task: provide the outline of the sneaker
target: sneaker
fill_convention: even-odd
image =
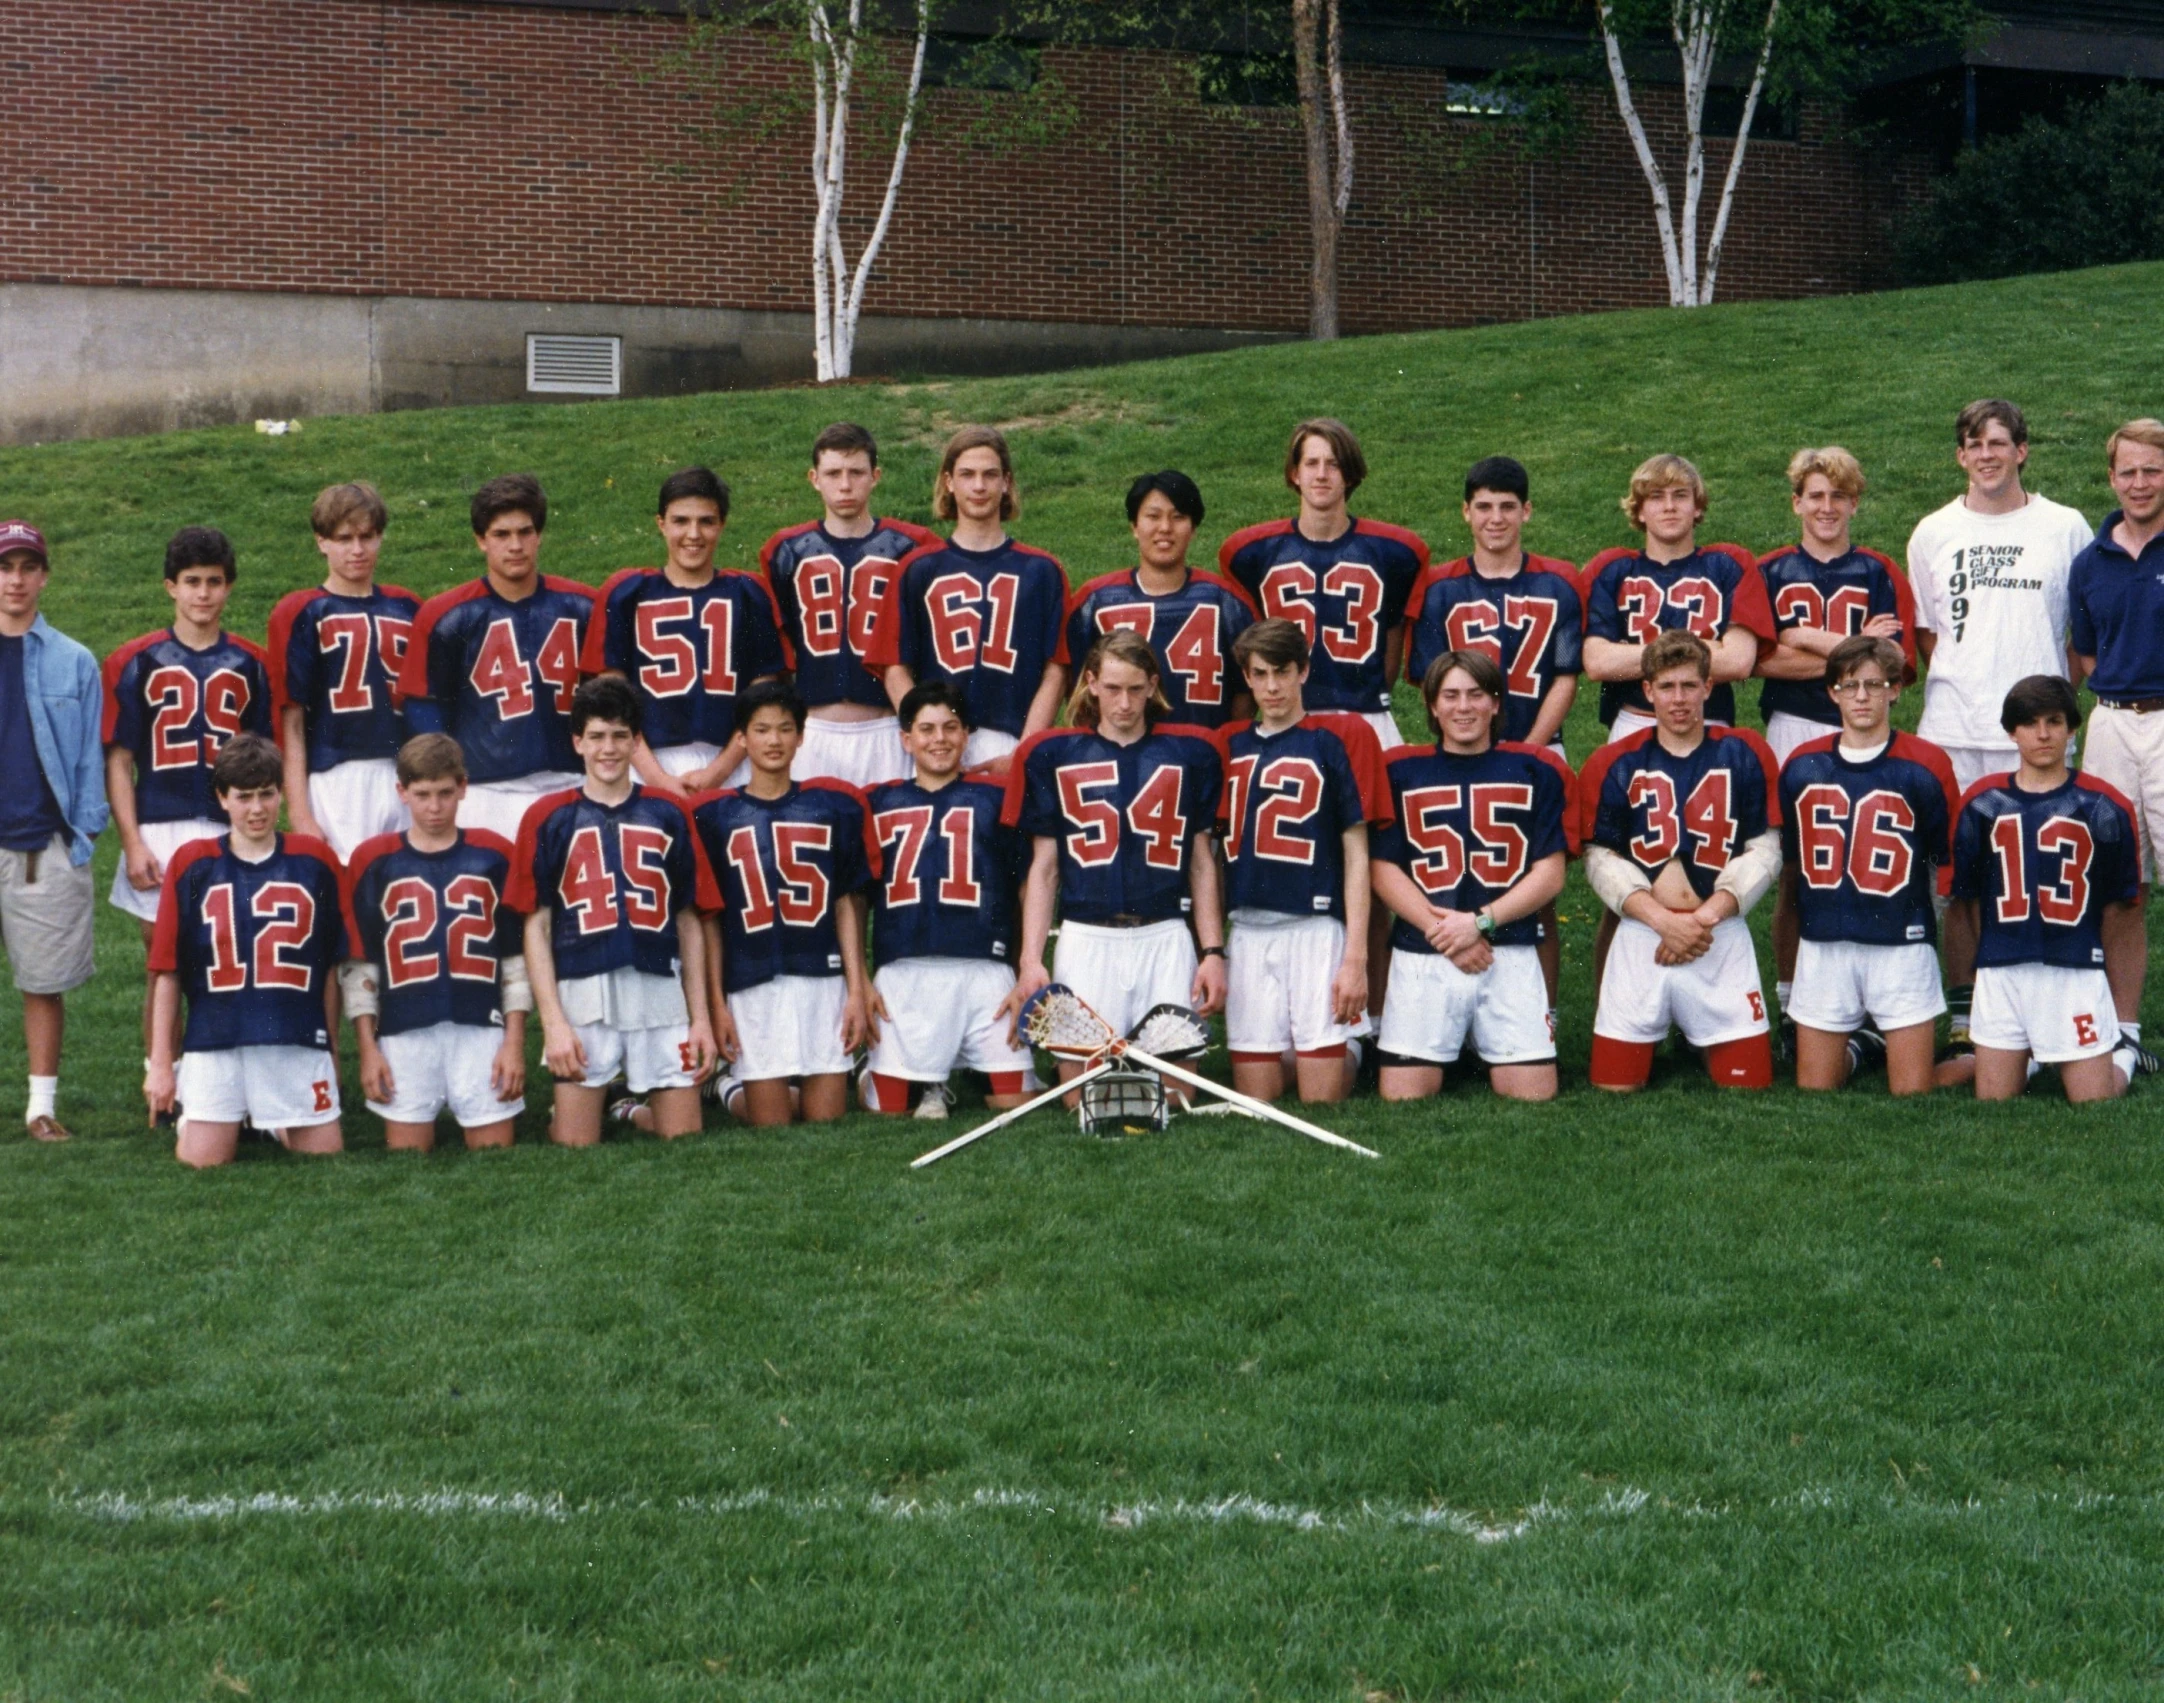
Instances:
[[[70,1133],[51,1114],[42,1114],[26,1121],[26,1132],[30,1139],[43,1143],[62,1143],[71,1139]]]
[[[922,1121],[942,1121],[948,1117],[950,1109],[955,1103],[955,1095],[945,1084],[934,1083],[925,1085],[918,1103],[912,1115],[914,1119]]]
[[[1883,1068],[1887,1054],[1887,1044],[1883,1034],[1867,1025],[1853,1032],[1848,1038],[1847,1045],[1851,1081],[1868,1070]]]
[[[2157,1054],[2145,1048],[2137,1041],[2126,1040],[2122,1037],[2114,1056],[2130,1059],[2133,1074],[2156,1074],[2164,1065],[2164,1060],[2160,1060]]]
[[[719,1105],[725,1104],[727,1089],[733,1081],[733,1075],[725,1067],[711,1075],[702,1086],[702,1095],[707,1101]]]
[[[1781,1066],[1793,1066],[1796,1054],[1796,1024],[1792,1017],[1783,1012],[1779,1017],[1774,1031],[1773,1052],[1775,1063]],[[1880,1050],[1883,1054],[1883,1041]]]
[[[625,1124],[633,1124],[637,1112],[643,1108],[644,1102],[637,1097],[627,1094],[611,1102],[607,1108],[607,1117],[610,1122]]]

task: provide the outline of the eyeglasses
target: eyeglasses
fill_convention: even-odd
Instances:
[[[1835,696],[1846,698],[1887,693],[1894,689],[1893,683],[1885,680],[1862,678],[1849,678],[1832,685],[1829,689]]]

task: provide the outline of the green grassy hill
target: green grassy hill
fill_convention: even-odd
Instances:
[[[2016,1104],[1714,1093],[1684,1064],[1623,1105],[1583,1088],[1592,911],[1578,885],[1565,897],[1564,1097],[1551,1108],[1502,1107],[1476,1079],[1411,1108],[1361,1100],[1321,1115],[1383,1151],[1369,1164],[1252,1124],[1185,1120],[1164,1138],[1098,1143],[1050,1116],[917,1174],[925,1126],[887,1123],[558,1152],[541,1145],[540,1091],[511,1153],[391,1158],[357,1110],[347,1158],[305,1163],[255,1148],[225,1174],[186,1175],[141,1127],[133,930],[103,929],[100,980],[70,1003],[65,1149],[0,1138],[0,1703],[115,1699],[1300,1698],[2136,1698],[2164,1679],[2160,1088],[2075,1116],[2046,1088]],[[1336,411],[1362,431],[1377,472],[1357,506],[1460,550],[1456,479],[1474,456],[1508,449],[1534,469],[1537,548],[1581,558],[1622,535],[1614,499],[1643,454],[1678,448],[1707,469],[1716,534],[1763,546],[1788,531],[1782,464],[1799,443],[1844,441],[1874,479],[1862,535],[1897,553],[1916,517],[1957,490],[1950,422],[1961,402],[1997,391],[2030,409],[2035,487],[2101,515],[2104,434],[2164,402],[2154,317],[2164,266],[1844,301],[1647,314],[1236,354],[1049,378],[315,421],[283,440],[240,429],[0,452],[0,506],[51,528],[54,619],[101,649],[161,619],[161,540],[186,521],[226,526],[243,552],[236,624],[258,631],[277,593],[315,578],[305,505],[332,478],[371,477],[394,506],[387,574],[430,591],[473,572],[463,501],[482,476],[531,467],[553,493],[548,565],[587,578],[651,554],[650,493],[670,467],[708,459],[737,486],[737,559],[807,508],[801,459],[816,426],[847,412],[882,434],[892,509],[923,518],[933,446],[951,423],[990,417],[1016,436],[1029,537],[1086,575],[1127,560],[1120,492],[1133,471],[1176,463],[1203,481],[1215,536],[1284,507],[1275,468],[1294,417]],[[0,1017],[0,1131],[22,1091],[19,1039]]]

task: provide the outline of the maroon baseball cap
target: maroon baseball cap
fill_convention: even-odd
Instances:
[[[19,551],[29,551],[49,566],[49,556],[45,539],[41,531],[26,521],[17,519],[0,522],[0,557]]]

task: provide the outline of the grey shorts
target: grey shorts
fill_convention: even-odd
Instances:
[[[66,836],[57,834],[45,850],[34,853],[0,849],[0,936],[19,992],[40,995],[63,994],[87,983],[93,975],[94,889],[91,865],[71,866]]]

